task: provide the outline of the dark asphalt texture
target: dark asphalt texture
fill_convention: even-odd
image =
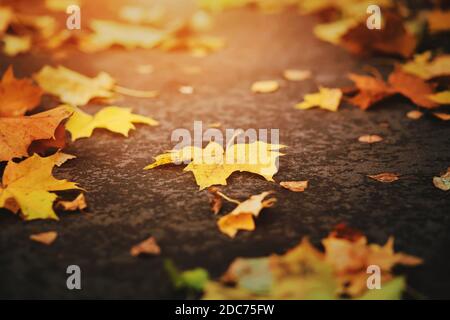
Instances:
[[[425,265],[400,270],[407,278],[409,286],[427,298],[450,298],[450,194],[435,188],[431,179],[450,166],[450,125],[427,115],[416,122],[405,117],[406,112],[416,107],[404,98],[390,99],[365,112],[344,103],[337,114],[318,109],[302,111],[292,108],[306,93],[315,92],[319,85],[338,87],[349,85],[348,72],[361,72],[366,64],[377,66],[386,74],[393,59],[353,57],[343,49],[319,41],[312,35],[312,27],[317,22],[314,17],[302,17],[293,12],[265,15],[249,8],[221,13],[211,34],[225,36],[227,47],[205,58],[195,58],[184,52],[166,53],[159,50],[126,50],[119,48],[89,55],[79,52],[69,45],[64,48],[68,56],[55,60],[49,53],[36,52],[12,59],[1,57],[1,72],[12,62],[18,76],[26,76],[38,71],[45,64],[60,64],[91,76],[103,71],[110,73],[122,86],[139,89],[158,89],[161,95],[155,99],[119,98],[116,105],[133,108],[136,113],[150,116],[161,122],[159,127],[138,126],[127,138],[98,129],[92,137],[71,143],[65,151],[78,157],[55,170],[55,176],[78,182],[85,189],[89,208],[85,213],[60,213],[60,221],[39,221],[25,222],[5,210],[0,211],[0,298],[64,298],[127,298],[164,299],[184,296],[174,290],[163,267],[164,259],[172,259],[181,270],[204,266],[214,278],[220,276],[235,257],[253,257],[285,252],[307,235],[317,245],[337,223],[344,222],[363,231],[372,242],[384,243],[390,235],[395,236],[395,249],[424,258]],[[157,155],[174,146],[169,137],[175,128],[192,129],[194,119],[208,123],[220,122],[223,128],[280,128],[281,142],[289,147],[281,159],[279,172],[274,177],[277,182],[289,180],[309,180],[311,186],[303,193],[292,193],[258,176],[246,173],[234,173],[222,189],[229,196],[240,199],[268,190],[276,190],[277,206],[265,210],[257,220],[255,232],[240,232],[235,239],[228,238],[216,228],[217,217],[210,212],[206,191],[199,192],[191,173],[184,173],[181,166],[168,166],[146,171],[142,170]],[[130,247],[151,235],[156,238],[162,249],[162,255],[155,257],[134,258],[129,253]],[[253,81],[279,78],[282,87],[276,93],[256,95],[249,90]],[[80,265],[82,272],[82,291],[66,289],[66,267],[72,264]],[[282,71],[287,68],[310,69],[314,78],[301,82],[283,81]],[[28,240],[29,234],[56,229],[60,237],[49,247]],[[370,179],[365,175],[396,171],[402,176],[398,182],[384,184]],[[385,138],[382,142],[371,145],[359,143],[356,139],[363,134],[378,134]],[[152,64],[156,70],[150,75],[138,75],[135,68],[143,64]],[[178,92],[179,85],[191,85],[196,89],[194,95],[183,95]],[[191,66],[201,67],[201,74],[189,75],[182,70]],[[55,99],[45,98],[42,108],[54,107]],[[92,104],[82,108],[93,114],[101,106]]]

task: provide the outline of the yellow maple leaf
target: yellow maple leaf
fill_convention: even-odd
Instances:
[[[212,185],[227,185],[226,180],[233,172],[240,171],[244,171],[254,173],[262,176],[269,181],[273,181],[273,175],[277,173],[278,169],[277,162],[279,156],[284,155],[277,151],[286,146],[275,144],[269,144],[262,141],[257,141],[247,144],[240,143],[227,147],[226,151],[219,143],[211,142],[203,149],[199,147],[191,146],[185,147],[179,150],[172,150],[156,157],[154,162],[143,169],[151,169],[163,165],[172,163],[177,164],[190,162],[184,169],[184,171],[191,171],[194,175],[195,179],[201,190]]]
[[[95,32],[83,38],[80,44],[80,49],[85,52],[94,52],[106,49],[114,45],[120,45],[128,49],[141,48],[150,49],[162,42],[169,32],[145,26],[142,26],[105,20],[93,20],[90,24],[90,28]]]
[[[220,231],[225,234],[232,238],[234,238],[238,231],[238,230],[242,230],[253,231],[255,228],[253,217],[258,217],[261,210],[265,208],[272,207],[276,201],[276,198],[264,199],[273,192],[263,192],[263,193],[256,195],[251,196],[249,199],[243,202],[239,203],[237,207],[230,213],[220,218],[217,223]]]
[[[431,54],[430,50],[425,52],[414,56],[413,60],[409,61],[402,65],[402,70],[406,72],[417,76],[425,80],[428,80],[435,77],[445,76],[450,75],[450,55],[442,55],[438,56],[434,59],[431,59]]]
[[[8,56],[15,56],[21,53],[23,53],[28,52],[31,48],[31,37],[27,36],[4,35],[2,39],[3,43],[4,41],[3,53]]]
[[[135,129],[134,123],[139,123],[154,126],[158,125],[157,121],[151,118],[135,114],[132,113],[130,108],[122,108],[115,106],[110,106],[102,109],[93,116],[90,115],[77,108],[73,108],[74,112],[66,124],[66,128],[71,134],[73,142],[74,141],[80,138],[90,137],[96,128],[103,128],[113,132],[128,136],[128,132],[133,129]]]
[[[49,157],[41,157],[36,154],[19,163],[9,161],[4,171],[0,196],[0,207],[11,208],[11,201],[15,202],[21,210],[21,215],[25,220],[44,219],[58,219],[52,207],[57,195],[50,192],[53,191],[79,189],[76,183],[65,180],[58,180],[52,176],[52,171],[55,165],[58,166],[67,160],[74,157],[61,153],[57,153]]]
[[[62,102],[77,106],[86,104],[93,98],[109,98],[113,96],[112,88],[113,90],[116,81],[108,74],[102,71],[96,78],[90,78],[62,66],[55,68],[49,66],[45,66],[33,77],[37,82],[46,92],[59,97]]]
[[[428,96],[429,99],[439,104],[445,105],[450,104],[450,90],[445,91],[439,92],[438,92]]]
[[[305,95],[303,102],[297,104],[295,107],[302,110],[317,107],[327,110],[331,111],[336,112],[339,106],[342,96],[342,91],[339,89],[332,89],[320,87],[319,92]]]

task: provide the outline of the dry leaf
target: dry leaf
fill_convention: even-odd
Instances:
[[[161,5],[155,4],[150,7],[128,6],[124,6],[119,9],[119,17],[123,20],[129,23],[138,24],[148,24],[156,26],[162,25],[166,16],[167,12],[165,7]]]
[[[53,138],[48,139],[36,140],[32,142],[28,149],[29,154],[37,153],[41,155],[49,155],[49,153],[53,153],[56,151],[63,149],[66,145],[66,130],[64,124],[60,124],[56,129]]]
[[[270,198],[266,200],[265,199],[274,192],[264,192],[260,194],[252,196],[247,200],[241,203],[230,213],[222,217],[218,220],[217,224],[221,232],[227,235],[233,239],[239,230],[243,230],[252,231],[255,227],[253,217],[258,217],[258,216],[262,209],[271,207],[276,203],[276,198]]]
[[[298,103],[295,107],[302,110],[311,108],[316,107],[327,110],[335,112],[337,111],[342,97],[342,91],[339,89],[331,89],[323,87],[319,87],[319,92],[310,94],[306,94],[304,97],[304,102]]]
[[[180,88],[179,86],[179,91],[181,94],[190,95],[194,93],[194,88],[191,86],[181,86]]]
[[[127,137],[130,130],[135,130],[133,123],[146,124],[152,126],[158,125],[157,121],[151,118],[135,114],[132,113],[130,108],[123,108],[115,106],[110,106],[102,109],[93,116],[90,115],[77,108],[73,108],[74,112],[66,124],[66,129],[71,133],[72,141],[74,141],[80,138],[85,138],[90,137],[96,128],[102,128],[120,134]]]
[[[439,32],[448,31],[450,30],[450,11],[433,10],[426,15],[430,32],[435,33]]]
[[[409,119],[416,120],[420,119],[423,115],[423,113],[417,110],[412,110],[414,111],[409,111],[406,115]]]
[[[434,102],[443,105],[449,105],[450,103],[450,90],[445,91],[439,92],[429,95],[428,94],[428,98]]]
[[[308,181],[282,181],[284,182],[280,182],[280,184],[282,187],[294,192],[303,192],[308,186]]]
[[[53,209],[53,204],[58,196],[51,191],[57,191],[79,189],[76,183],[70,182],[66,180],[58,180],[52,176],[52,171],[54,166],[61,165],[64,161],[74,156],[57,153],[49,157],[43,158],[36,154],[19,163],[9,161],[6,167],[3,175],[2,186],[0,197],[0,207],[5,207],[5,203],[10,199],[14,200],[21,209],[21,215],[25,220],[44,219],[58,219]]]
[[[62,11],[66,12],[67,8],[72,5],[75,5],[80,6],[81,4],[80,0],[45,0],[45,7],[50,10],[55,11]]]
[[[4,74],[0,84],[0,117],[16,116],[20,116],[33,109],[40,103],[42,92],[40,88],[33,85],[31,80],[27,79],[15,79],[12,66],[10,66]]]
[[[126,88],[121,86],[116,85],[114,88],[114,91],[120,94],[138,98],[154,98],[158,96],[158,91],[154,90],[146,91],[139,90]]]
[[[76,211],[80,210],[81,211],[87,208],[85,197],[83,193],[80,193],[74,200],[70,201],[59,201],[56,203],[56,207],[61,209],[65,211]]]
[[[191,171],[194,175],[195,179],[201,190],[213,185],[227,185],[226,179],[234,172],[239,171],[244,171],[254,173],[262,176],[269,181],[273,181],[273,175],[277,173],[278,169],[277,163],[278,157],[282,155],[278,150],[285,147],[282,145],[270,144],[260,141],[256,141],[248,144],[239,143],[230,146],[225,149],[219,144],[215,142],[210,142],[204,149],[192,146],[185,147],[179,150],[173,150],[155,157],[155,161],[143,169],[152,169],[159,166],[167,164],[181,164],[189,163],[184,169],[184,171]]]
[[[446,113],[434,112],[433,115],[441,120],[445,121],[449,121],[450,119],[450,114]]]
[[[318,38],[324,41],[329,42],[336,45],[339,45],[343,36],[352,28],[358,25],[359,21],[354,18],[346,18],[348,19],[343,19],[331,22],[320,24],[315,25],[313,31],[314,35]]]
[[[4,54],[8,56],[13,57],[19,54],[27,52],[31,49],[31,37],[27,36],[4,35],[1,40],[4,42],[3,51]]]
[[[350,74],[349,77],[355,84],[356,87],[359,91],[357,95],[349,99],[349,102],[363,110],[366,110],[373,105],[381,100],[394,94],[390,88],[382,79],[375,77],[358,75],[354,74]]]
[[[8,27],[13,18],[13,13],[12,9],[8,7],[0,6],[0,35],[7,30]]]
[[[75,106],[84,105],[94,98],[111,98],[113,95],[112,89],[114,88],[115,82],[108,74],[103,72],[94,78],[90,78],[71,70],[61,66],[54,68],[50,66],[44,66],[34,77],[40,86],[46,92],[59,97],[61,101]]]
[[[274,80],[268,80],[264,81],[258,81],[253,83],[251,87],[251,91],[255,93],[271,93],[276,91],[279,89],[279,85],[278,81]]]
[[[6,117],[0,118],[0,161],[8,161],[14,158],[18,158],[29,155],[27,151],[32,141],[44,139],[50,139],[54,137],[55,131],[61,121],[69,117],[72,113],[72,111],[66,107],[61,107],[30,116],[14,117]]]
[[[56,231],[48,231],[50,232],[46,232],[35,234],[30,235],[30,240],[41,243],[41,244],[50,245],[55,241],[58,235]]]
[[[90,27],[93,31],[93,33],[83,38],[80,45],[81,50],[89,53],[107,49],[114,45],[120,45],[128,49],[142,48],[149,49],[153,48],[162,42],[169,34],[165,31],[156,29],[151,27],[120,23],[114,21],[100,20],[92,20],[90,23]]]
[[[432,60],[432,55],[430,51],[425,52],[414,56],[413,60],[409,61],[401,66],[403,71],[414,75],[425,80],[428,80],[437,77],[446,76],[450,76],[450,55],[440,55]]]
[[[155,237],[151,237],[147,239],[132,247],[130,251],[130,254],[134,257],[145,254],[146,255],[159,255],[161,251],[161,250],[157,243]]]
[[[214,214],[218,214],[220,211],[222,207],[223,203],[222,199],[223,199],[221,195],[218,194],[219,190],[218,188],[214,187],[209,187],[208,190],[208,194],[211,195],[210,198],[210,204],[211,210]]]
[[[441,176],[433,178],[433,183],[435,187],[440,189],[444,191],[446,191],[450,190],[450,166],[447,170],[447,172],[443,173]]]
[[[293,69],[288,69],[283,72],[283,75],[287,80],[292,81],[302,81],[310,78],[311,76],[311,71],[307,70]]]
[[[16,13],[15,18],[13,25],[14,29],[24,29],[23,32],[28,31],[24,28],[30,28],[36,31],[41,40],[47,40],[54,36],[57,31],[59,30],[58,23],[55,17],[47,15],[30,15],[26,14]]]
[[[399,175],[395,173],[379,173],[381,174],[372,175],[368,175],[368,177],[369,177],[380,182],[386,183],[390,183],[399,180]]]
[[[358,138],[358,141],[362,143],[366,143],[370,144],[379,142],[383,140],[384,139],[380,136],[376,135],[363,135]]]

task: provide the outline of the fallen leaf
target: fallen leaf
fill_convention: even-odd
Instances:
[[[56,207],[61,209],[65,211],[76,211],[80,210],[81,211],[87,208],[85,197],[83,193],[80,193],[74,200],[70,201],[63,201],[61,200],[56,203]]]
[[[151,65],[147,65],[149,64],[145,65],[139,65],[136,70],[137,72],[137,73],[145,75],[153,73],[154,69],[155,68]]]
[[[208,194],[211,195],[210,200],[210,204],[211,210],[214,214],[218,214],[220,211],[222,207],[223,203],[222,199],[223,199],[221,195],[218,194],[219,189],[215,187],[209,187],[208,190]]]
[[[0,207],[4,207],[7,200],[12,199],[18,204],[21,210],[21,215],[25,220],[44,219],[58,219],[52,207],[57,195],[50,192],[57,191],[79,189],[76,183],[70,182],[66,180],[58,180],[52,176],[53,167],[60,165],[66,160],[74,157],[63,154],[57,153],[49,157],[43,158],[36,154],[19,163],[9,161],[4,171],[0,196]]]
[[[130,108],[123,108],[115,106],[110,106],[102,109],[93,116],[90,115],[77,108],[73,108],[74,112],[67,122],[66,125],[66,129],[71,133],[72,141],[82,138],[90,137],[96,128],[102,128],[122,135],[128,137],[129,131],[135,129],[133,123],[146,124],[152,126],[158,125],[157,121],[151,118],[135,114],[132,113]]]
[[[14,117],[0,117],[0,161],[8,161],[14,158],[19,158],[28,155],[28,148],[33,140],[50,139],[54,137],[55,131],[60,123],[71,115],[72,111],[66,107],[60,107],[30,116]]]
[[[138,98],[153,98],[158,96],[158,91],[154,90],[146,91],[139,90],[126,88],[121,86],[116,85],[114,88],[114,91],[120,94]]]
[[[450,90],[445,91],[439,92],[429,95],[428,94],[428,98],[432,101],[441,105],[449,105],[450,103]]]
[[[381,79],[377,77],[365,76],[354,74],[350,74],[349,77],[355,84],[356,87],[359,91],[357,95],[349,99],[349,102],[363,110],[367,110],[371,106],[385,98],[390,96],[394,94],[390,87]]]
[[[284,79],[285,78],[290,81],[302,81],[310,78],[311,76],[311,71],[307,70],[293,69],[288,69],[283,72]]]
[[[25,34],[28,28],[35,30],[40,38],[42,38],[38,40],[47,40],[55,35],[55,33],[59,30],[58,23],[55,17],[48,15],[32,15],[19,13],[15,13],[15,18],[12,23],[14,30],[22,30]]]
[[[395,173],[379,173],[381,174],[372,175],[368,175],[368,177],[369,177],[380,182],[386,183],[390,183],[399,180],[399,175]]]
[[[21,36],[9,35],[7,34],[2,37],[1,41],[5,42],[4,43],[3,49],[3,53],[8,56],[13,57],[19,54],[24,53],[30,51],[32,43],[31,42],[31,37],[27,36]]]
[[[282,145],[273,144],[268,144],[262,141],[256,141],[248,144],[238,143],[227,147],[225,151],[221,144],[214,142],[210,142],[204,149],[194,146],[188,146],[178,150],[173,150],[155,157],[155,161],[143,169],[147,170],[166,164],[184,164],[189,163],[183,170],[193,172],[197,184],[201,190],[213,185],[227,185],[226,179],[234,172],[239,171],[244,171],[254,173],[262,176],[269,181],[273,181],[273,175],[277,173],[278,169],[277,163],[278,157],[283,155],[278,150],[285,147]]]
[[[30,235],[30,240],[41,243],[41,244],[50,245],[55,241],[58,235],[56,231],[48,231],[50,232],[46,232],[35,234]]]
[[[220,231],[233,239],[239,230],[253,231],[255,228],[253,217],[258,217],[262,209],[271,207],[276,203],[276,198],[271,198],[264,200],[273,192],[264,192],[260,194],[251,196],[248,200],[241,203],[230,213],[220,218],[217,223]]]
[[[433,59],[430,50],[425,52],[414,56],[413,60],[407,62],[401,66],[402,70],[407,73],[412,74],[422,79],[427,80],[437,77],[446,76],[450,76],[450,55],[440,55]]]
[[[433,178],[433,183],[435,187],[440,189],[444,191],[446,191],[450,190],[450,166],[447,170],[447,172],[443,173],[441,176]]]
[[[434,33],[448,31],[450,30],[450,11],[434,10],[432,11],[427,13],[426,18],[427,16],[428,27],[430,31],[430,32]]]
[[[268,80],[264,81],[258,81],[253,83],[251,87],[251,91],[255,93],[271,93],[276,91],[279,89],[279,85],[278,81],[274,80]]]
[[[358,138],[358,141],[362,143],[366,143],[370,144],[379,142],[383,140],[384,139],[380,136],[376,135],[363,135]]]
[[[311,108],[316,107],[327,110],[335,112],[337,111],[342,97],[342,91],[339,89],[331,89],[323,87],[319,87],[319,92],[310,94],[306,94],[304,97],[304,102],[298,103],[295,107],[302,110]]]
[[[130,251],[130,254],[134,257],[145,254],[148,255],[159,255],[161,251],[160,247],[158,245],[154,237],[151,237],[147,239],[132,247]]]
[[[449,121],[450,119],[450,114],[446,113],[434,112],[433,115],[441,120],[445,121]]]
[[[50,66],[44,66],[34,77],[37,82],[46,92],[59,97],[61,102],[70,104],[76,106],[84,105],[94,98],[111,98],[113,95],[112,89],[113,90],[115,82],[109,74],[102,72],[95,78],[90,78],[71,70],[61,66],[54,68]]]
[[[190,95],[194,93],[194,88],[191,86],[181,86],[180,88],[179,86],[179,91],[181,94]]]
[[[121,23],[113,21],[103,20],[92,20],[90,23],[90,27],[93,31],[93,33],[81,39],[80,50],[89,53],[107,49],[114,45],[119,45],[129,49],[141,48],[148,49],[153,48],[162,42],[169,34],[165,31],[146,26],[142,26],[130,24]]]
[[[175,266],[171,260],[165,260],[164,267],[168,274],[175,288],[180,289],[185,289],[197,291],[203,291],[204,287],[209,280],[209,274],[205,269],[201,268],[197,268],[180,272]]]
[[[3,6],[0,6],[0,34],[1,34],[6,31],[9,25],[13,18],[13,12],[11,8]]]
[[[353,18],[346,18],[348,19],[343,19],[331,22],[320,24],[315,25],[313,31],[314,35],[318,38],[324,41],[331,43],[335,45],[339,45],[343,36],[352,28],[358,25],[359,21]]]
[[[308,181],[282,181],[284,182],[280,182],[280,184],[282,187],[294,192],[304,192],[304,191],[308,186]]]
[[[129,5],[121,7],[118,14],[121,19],[129,23],[138,24],[148,24],[156,26],[162,25],[166,16],[167,12],[165,7],[161,5],[156,4],[149,7],[129,6]]]
[[[27,79],[15,79],[12,66],[10,66],[4,74],[0,83],[0,116],[3,117],[24,115],[28,111],[33,110],[40,102],[42,94],[42,90],[40,88],[33,85],[31,80]]]
[[[423,115],[423,112],[421,112],[417,110],[412,110],[414,111],[409,111],[406,115],[409,119],[416,120],[420,119]]]
[[[80,0],[45,0],[45,7],[50,10],[55,11],[63,11],[65,12],[69,6],[74,5],[80,6],[81,4]]]
[[[65,126],[62,122],[56,129],[54,133],[54,137],[48,139],[36,140],[32,142],[28,149],[29,154],[37,153],[41,155],[49,155],[49,153],[53,153],[56,151],[62,150],[66,145],[66,131]]]

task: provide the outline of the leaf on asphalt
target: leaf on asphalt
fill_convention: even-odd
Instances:
[[[168,152],[157,156],[154,162],[143,169],[147,170],[166,164],[184,164],[189,163],[184,169],[184,171],[193,173],[197,184],[201,190],[213,185],[226,185],[228,176],[237,171],[242,171],[254,173],[262,176],[269,181],[273,181],[273,175],[279,171],[277,165],[278,157],[284,155],[278,151],[286,146],[275,144],[269,144],[262,141],[256,141],[249,144],[239,143],[228,146],[225,151],[221,144],[214,142],[210,142],[204,149],[194,146],[188,146],[178,150],[172,150]]]
[[[0,196],[0,207],[4,207],[9,203],[6,201],[14,201],[21,210],[21,215],[25,220],[44,219],[52,219],[59,220],[53,209],[53,204],[58,196],[50,192],[57,191],[79,189],[76,183],[65,180],[59,180],[53,177],[52,173],[54,166],[59,166],[68,159],[74,157],[65,154],[57,153],[49,157],[43,158],[36,154],[19,163],[9,161],[4,171]]]
[[[56,203],[56,207],[57,209],[61,209],[65,211],[81,211],[87,208],[87,204],[83,193],[80,193],[74,200],[70,201],[65,201],[61,200]]]
[[[433,59],[430,51],[423,52],[425,53],[415,55],[413,59],[407,62],[401,66],[402,70],[407,73],[412,74],[422,79],[427,80],[438,77],[445,76],[450,76],[450,55],[440,55]]]
[[[218,214],[220,211],[222,207],[223,203],[223,197],[220,195],[219,194],[220,190],[216,187],[209,187],[208,190],[208,195],[209,195],[211,211],[215,214]]]
[[[288,69],[283,72],[283,74],[284,78],[290,81],[302,81],[311,78],[312,73],[311,72],[310,70],[292,69]]]
[[[279,82],[275,80],[266,80],[264,81],[258,81],[253,83],[251,87],[251,91],[254,93],[271,93],[277,91],[279,88]]]
[[[168,274],[173,284],[176,289],[183,289],[192,290],[200,292],[203,291],[204,287],[209,280],[209,274],[205,269],[201,268],[197,268],[180,272],[176,267],[171,260],[165,260],[164,267]]]
[[[28,148],[33,141],[44,139],[52,139],[55,135],[55,131],[61,122],[72,114],[72,111],[64,106],[30,116],[6,117],[0,117],[0,161],[8,161],[14,158],[19,158],[28,155]]]
[[[50,66],[44,66],[34,77],[37,82],[46,92],[59,97],[61,102],[70,104],[76,106],[84,105],[94,98],[110,98],[114,95],[112,91],[116,82],[109,74],[102,72],[96,77],[92,78],[87,77],[81,74],[61,66],[54,68]]]
[[[55,241],[58,235],[56,231],[49,231],[47,232],[46,232],[35,234],[30,235],[30,240],[41,243],[41,244],[50,245]]]
[[[107,49],[114,45],[119,45],[127,49],[143,48],[148,49],[153,48],[162,42],[168,35],[168,32],[150,27],[116,22],[115,21],[101,20],[92,20],[90,23],[90,27],[94,32],[82,38],[80,45],[80,50],[89,53]]]
[[[4,74],[0,83],[0,116],[3,117],[24,115],[28,111],[33,110],[40,102],[42,94],[42,90],[38,87],[33,85],[32,81],[29,79],[17,79],[15,78],[12,65],[11,67],[10,65]]]
[[[433,115],[441,120],[445,121],[449,121],[450,119],[450,114],[447,113],[435,112],[434,111]]]
[[[349,102],[354,105],[359,107],[360,109],[365,110],[381,100],[394,94],[389,86],[384,81],[378,77],[367,76],[354,74],[350,74],[349,77],[355,84],[358,91],[357,95],[349,99]]]
[[[3,6],[0,6],[0,35],[7,30],[11,21],[13,20],[13,12],[11,8]]]
[[[134,257],[136,257],[142,255],[158,255],[162,252],[154,237],[149,237],[149,238],[133,246],[130,250],[130,254]]]
[[[377,135],[362,135],[364,136],[360,136],[358,139],[359,142],[364,143],[371,144],[383,141],[383,139],[381,136]]]
[[[428,94],[428,98],[432,101],[441,105],[449,105],[450,103],[450,90],[445,91],[439,92],[429,95]]]
[[[306,94],[304,97],[304,101],[296,105],[295,108],[302,110],[317,107],[330,111],[337,112],[342,96],[342,91],[339,89],[332,89],[323,87],[319,87],[319,92],[310,94]]]
[[[217,223],[220,231],[233,239],[239,230],[253,231],[255,228],[254,217],[258,217],[262,209],[271,207],[275,204],[276,200],[274,197],[265,199],[274,192],[264,192],[258,195],[253,195],[247,200],[239,204],[233,211],[219,219]]]
[[[418,120],[419,119],[423,116],[423,112],[417,110],[414,110],[410,111],[406,114],[407,118],[414,120]]]
[[[151,118],[132,113],[130,108],[123,108],[115,106],[110,106],[102,109],[93,116],[90,115],[75,107],[73,108],[74,112],[67,122],[66,125],[66,129],[71,133],[72,141],[82,138],[90,137],[96,128],[102,128],[122,135],[128,137],[129,131],[136,129],[133,123],[146,124],[152,126],[158,125],[157,121]]]
[[[435,187],[440,189],[444,191],[446,191],[450,190],[450,167],[449,167],[446,172],[441,175],[441,176],[433,178],[433,183]]]
[[[450,29],[450,11],[434,10],[426,14],[428,25],[428,29],[429,27],[430,32],[435,33],[449,31]]]
[[[284,188],[294,192],[304,192],[304,191],[308,186],[308,181],[282,181],[284,182],[280,182],[280,186],[281,186]]]
[[[390,183],[399,180],[399,175],[395,173],[379,173],[381,174],[369,175],[367,176],[369,177],[380,182],[386,183]]]

